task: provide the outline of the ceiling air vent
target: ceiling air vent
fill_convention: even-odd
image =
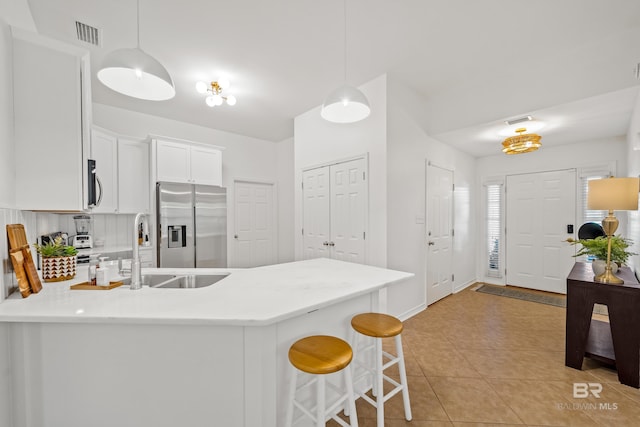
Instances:
[[[510,126],[516,124],[524,122],[533,120],[534,119],[530,116],[529,115],[522,117],[505,121],[506,124]]]
[[[101,31],[97,28],[91,26],[78,21],[76,21],[76,31],[78,40],[96,46],[101,46]]]

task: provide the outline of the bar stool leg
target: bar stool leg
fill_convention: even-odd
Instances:
[[[351,427],[358,427],[357,414],[355,404],[355,395],[353,385],[353,379],[351,370],[351,366],[347,366],[344,370],[347,392],[349,396],[347,405],[345,405],[345,413],[349,418],[349,423]],[[346,408],[349,408],[348,412]]]
[[[399,358],[400,384],[401,382],[403,389],[402,387],[403,404],[405,413],[405,417],[407,421],[412,421],[412,416],[410,404],[407,379],[405,365],[403,350],[402,345],[401,335],[396,335],[395,340],[397,355]]]
[[[317,376],[317,382],[316,386],[317,390],[317,396],[316,419],[316,427],[326,427],[325,414],[325,376],[321,374]]]
[[[384,376],[383,365],[384,361],[382,351],[382,339],[376,338],[375,341],[375,351],[376,375],[374,380],[376,384],[375,391],[377,411],[377,427],[384,427],[384,388],[383,374]]]
[[[292,374],[290,380],[289,401],[287,409],[285,425],[287,427],[292,427],[293,421],[294,405],[294,401],[296,393],[297,379],[297,369],[294,368],[290,370]]]

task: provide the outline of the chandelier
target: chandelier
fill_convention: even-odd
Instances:
[[[542,145],[540,141],[542,137],[534,133],[529,134],[525,134],[526,128],[521,127],[515,130],[518,135],[508,137],[502,142],[503,147],[502,151],[506,154],[510,155],[513,154],[521,154],[531,152],[536,150]]]
[[[230,86],[229,81],[220,79],[222,80],[207,83],[200,80],[196,85],[196,90],[202,94],[207,94],[205,101],[208,106],[213,107],[222,105],[225,100],[228,105],[232,106],[236,104],[236,98],[232,95],[223,95],[223,91],[228,90]]]

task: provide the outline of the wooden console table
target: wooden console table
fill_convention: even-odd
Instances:
[[[617,371],[620,383],[640,389],[640,284],[631,270],[627,267],[620,268],[616,275],[624,280],[624,284],[618,285],[594,282],[592,269],[590,263],[576,262],[567,279],[566,339],[565,344],[565,366],[581,370],[587,344],[593,309],[595,303],[607,305]]]

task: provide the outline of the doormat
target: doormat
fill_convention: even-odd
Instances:
[[[485,284],[473,289],[478,292],[501,296],[518,299],[550,305],[560,307],[566,307],[566,296],[562,295],[544,294],[540,292],[536,292],[523,289],[517,289],[512,287],[500,286],[496,286]]]

